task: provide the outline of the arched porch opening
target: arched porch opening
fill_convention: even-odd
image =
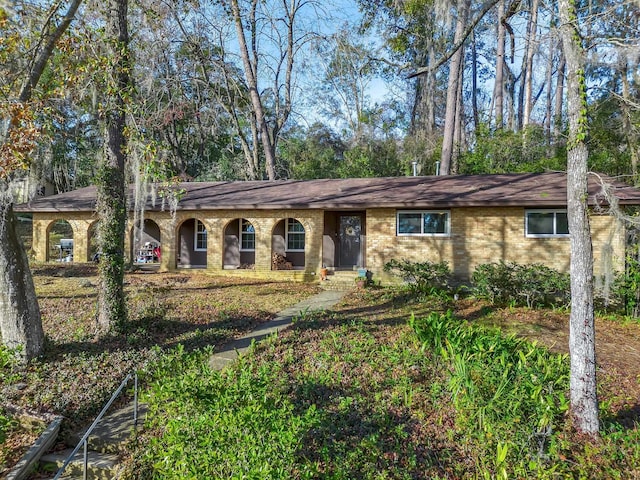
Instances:
[[[230,221],[224,229],[223,269],[253,269],[255,266],[255,256],[256,234],[254,225],[249,220],[242,218],[237,218]]]
[[[275,226],[272,233],[272,270],[293,270],[304,269],[306,260],[305,256],[306,234],[305,229],[301,222],[294,218],[287,218],[278,222]]]
[[[58,219],[51,222],[47,228],[47,261],[68,262],[73,262],[74,241],[73,229],[68,221],[62,219]]]
[[[161,233],[160,228],[156,222],[150,219],[144,219],[141,229],[139,224],[134,225],[131,230],[131,256],[134,264],[159,264],[161,257]]]
[[[206,226],[202,221],[196,218],[184,220],[178,227],[177,243],[176,252],[177,250],[176,268],[207,268],[207,244],[208,242]]]

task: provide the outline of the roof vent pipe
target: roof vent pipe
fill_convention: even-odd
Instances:
[[[412,168],[414,178],[416,175],[417,177],[417,161],[412,161]]]
[[[435,168],[435,175],[438,176],[440,172],[440,161],[436,161]]]

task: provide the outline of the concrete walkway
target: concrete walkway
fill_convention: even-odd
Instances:
[[[210,357],[209,364],[214,370],[221,370],[230,362],[234,361],[240,355],[246,353],[253,341],[257,342],[273,334],[283,330],[291,326],[294,317],[306,312],[328,310],[330,309],[342,299],[346,292],[344,291],[325,290],[294,305],[278,313],[276,317],[262,324],[252,331],[239,338],[232,341],[225,345]]]

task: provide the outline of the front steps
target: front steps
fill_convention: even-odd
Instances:
[[[119,454],[89,451],[87,465],[87,478],[95,480],[111,480],[117,478],[117,467],[119,463]],[[64,463],[73,450],[73,447],[68,449],[48,454],[42,457],[40,461],[40,470],[51,472],[53,476]],[[62,477],[64,479],[83,479],[84,459],[83,449],[81,448],[76,454],[71,462],[66,468]]]
[[[92,434],[88,439],[87,479],[102,480],[112,480],[118,478],[120,454],[119,453],[130,437],[134,429],[133,412],[133,403],[106,415],[95,428]],[[51,472],[51,479],[63,464],[83,436],[85,432],[78,432],[65,439],[65,444],[69,447],[64,450],[50,453],[40,458],[39,465],[39,472]],[[66,468],[61,479],[83,479],[84,447],[81,446],[71,462]],[[138,423],[142,424],[144,417],[145,410],[143,405],[139,405],[138,414]]]
[[[356,288],[355,280],[358,275],[358,272],[354,270],[329,270],[326,280],[320,280],[319,286],[326,290],[350,290]]]

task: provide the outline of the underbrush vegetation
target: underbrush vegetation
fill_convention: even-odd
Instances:
[[[67,428],[87,425],[124,376],[135,368],[139,371],[150,413],[141,432],[129,445],[127,479],[233,478],[284,479],[640,478],[640,432],[638,424],[640,325],[598,318],[596,329],[604,340],[598,346],[602,435],[596,443],[575,435],[567,421],[567,314],[565,310],[493,305],[476,298],[457,298],[436,288],[433,293],[417,291],[416,287],[353,290],[333,312],[301,313],[291,328],[254,346],[250,353],[220,373],[208,366],[212,348],[254,327],[274,313],[316,291],[313,286],[222,279],[199,274],[129,275],[127,289],[131,320],[126,336],[98,338],[92,334],[96,283],[93,276],[73,277],[66,269],[48,268],[35,274],[48,339],[47,354],[25,370],[13,364],[11,353],[0,349],[0,381],[5,403],[67,416]],[[0,462],[16,461],[16,423],[7,409],[0,409],[0,432],[7,435]]]
[[[168,356],[153,373],[148,399],[152,410],[150,428],[131,457],[130,478],[147,479],[210,478],[329,479],[560,478],[635,478],[640,472],[640,439],[637,423],[612,407],[616,388],[602,392],[603,436],[595,443],[575,435],[567,422],[568,368],[567,355],[552,353],[539,345],[479,324],[496,317],[496,310],[477,310],[471,322],[443,309],[441,299],[416,296],[414,301],[402,290],[381,289],[355,292],[338,311],[301,315],[292,328],[254,347],[250,354],[220,373],[208,368],[209,350],[186,352],[179,350]]]
[[[65,416],[62,433],[87,428],[125,376],[135,370],[143,372],[152,367],[163,355],[180,345],[187,351],[196,351],[206,346],[223,343],[267,320],[275,313],[316,292],[316,287],[304,284],[292,290],[290,282],[272,282],[214,277],[193,272],[163,274],[144,272],[128,274],[125,279],[129,316],[126,332],[121,335],[97,336],[95,318],[97,280],[95,265],[45,265],[33,267],[34,281],[42,314],[46,339],[45,354],[26,368],[16,365],[11,352],[0,349],[0,436],[7,436],[0,445],[0,476],[5,472],[3,467],[10,468],[31,445],[33,438],[22,441],[23,435],[5,405],[43,415],[52,414]]]
[[[17,360],[14,352],[4,346],[0,346],[0,381],[4,384],[11,383],[20,378],[17,372],[19,370]],[[0,406],[0,444],[5,441],[9,433],[15,426],[15,421],[12,415]],[[2,452],[0,450],[0,467],[1,469],[4,460]]]
[[[564,393],[568,391],[569,370],[567,355],[554,355],[536,345],[511,335],[505,336],[499,329],[469,324],[456,319],[449,310],[444,314],[434,312],[423,318],[411,317],[411,323],[424,348],[434,359],[445,363],[449,374],[443,386],[449,392],[456,410],[456,426],[462,436],[473,438],[480,451],[477,455],[479,471],[491,472],[499,478],[520,477],[527,478],[536,477],[546,470],[553,436],[563,421],[563,415],[568,409],[568,401]]]
[[[423,294],[437,295],[448,294],[452,291],[451,282],[452,274],[447,262],[432,262],[428,261],[420,262],[415,262],[404,259],[400,260],[393,259],[384,265],[384,271],[392,274],[402,279],[410,290]]]
[[[212,349],[189,353],[180,348],[163,359],[155,370],[149,394],[151,398],[150,416],[158,421],[154,426],[162,429],[162,436],[152,438],[144,454],[139,460],[142,465],[149,464],[141,471],[153,471],[152,478],[293,478],[296,469],[299,478],[310,478],[308,470],[296,465],[296,455],[305,433],[319,423],[316,408],[299,409],[286,395],[287,382],[278,364],[258,365],[242,359],[223,372],[212,371],[206,363]]]

